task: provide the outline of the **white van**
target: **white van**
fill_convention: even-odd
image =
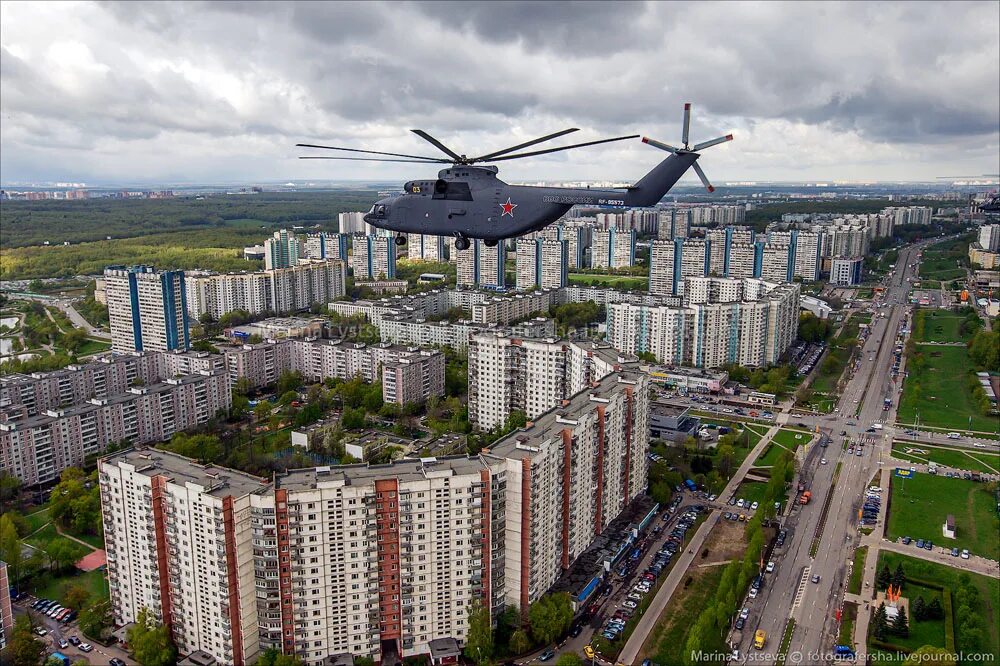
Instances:
[[[947,438],[952,439],[958,439],[961,437],[959,433],[955,432],[950,432],[947,434]]]
[[[880,423],[874,423],[872,427],[876,430],[881,430],[883,429],[883,425]]]

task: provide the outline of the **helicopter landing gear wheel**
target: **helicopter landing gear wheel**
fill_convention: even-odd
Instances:
[[[493,239],[491,240],[484,240],[484,242],[485,246],[490,247],[496,247],[498,244],[498,240]]]
[[[470,241],[466,238],[462,237],[457,237],[455,241],[455,246],[457,250],[463,251],[469,249],[470,245]]]
[[[400,234],[395,236],[395,243],[398,247],[399,246],[405,245],[407,241],[406,236]]]

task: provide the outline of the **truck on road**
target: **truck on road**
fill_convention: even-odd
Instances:
[[[803,492],[799,500],[799,505],[805,505],[809,503],[811,499],[812,495],[811,491],[807,491]]]
[[[754,641],[754,645],[756,649],[761,650],[764,648],[766,641],[766,631],[759,629],[755,632]]]

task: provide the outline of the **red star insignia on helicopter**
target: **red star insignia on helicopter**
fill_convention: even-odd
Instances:
[[[502,209],[501,217],[508,215],[513,216],[513,210],[519,205],[512,203],[509,196],[506,203],[501,203],[499,204]]]

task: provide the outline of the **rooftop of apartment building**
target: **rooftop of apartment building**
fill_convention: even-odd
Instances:
[[[237,470],[210,465],[203,465],[190,458],[166,451],[144,447],[136,447],[105,456],[101,461],[105,466],[117,466],[123,463],[133,466],[136,472],[149,477],[165,476],[173,483],[180,485],[191,483],[204,489],[205,493],[216,497],[235,496],[242,496],[255,493],[263,493],[270,489],[271,485],[268,481]]]
[[[526,426],[508,435],[489,447],[488,451],[491,455],[510,458],[523,458],[530,457],[539,451],[542,444],[554,438],[567,426],[576,425],[580,416],[590,412],[595,401],[609,402],[620,384],[637,384],[643,377],[637,370],[629,369],[615,372],[596,382],[593,386],[574,395],[560,404],[528,422]]]
[[[382,479],[393,478],[401,482],[420,481],[432,478],[441,478],[462,475],[475,474],[488,467],[479,456],[459,455],[437,458],[404,459],[387,464],[377,465],[361,464],[307,468],[286,471],[275,476],[275,486],[279,488],[301,491],[317,489],[321,484],[330,484],[334,486],[365,486]]]

